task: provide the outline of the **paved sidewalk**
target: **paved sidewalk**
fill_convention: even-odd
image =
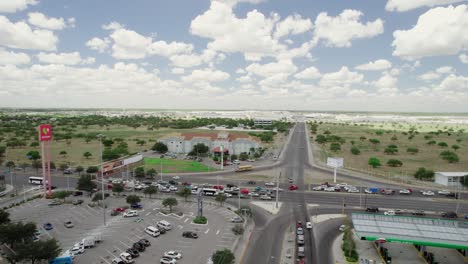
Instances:
[[[289,226],[286,231],[282,241],[282,251],[280,257],[280,262],[278,263],[285,264],[291,264],[295,263],[294,257],[295,253],[295,229],[291,226]]]
[[[249,245],[251,237],[251,235],[255,228],[255,224],[252,220],[248,220],[247,223],[244,223],[244,234],[238,237],[232,248],[232,252],[234,253],[235,257],[235,262],[236,264],[240,264],[244,257],[246,251]]]

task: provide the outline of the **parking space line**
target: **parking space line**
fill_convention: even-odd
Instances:
[[[216,234],[217,236],[220,232],[220,230],[217,230]]]
[[[147,214],[146,212],[146,216],[150,215],[151,213],[152,212],[148,212]]]
[[[190,218],[186,218],[184,221],[185,224],[189,219]]]
[[[126,244],[121,241],[118,241],[126,247],[130,248],[130,246]]]
[[[106,259],[101,256],[99,257],[108,264],[112,263],[110,261],[109,263]]]
[[[115,258],[117,258],[117,256],[116,256],[111,252],[109,250],[105,249],[109,254]],[[119,249],[119,251],[120,251],[120,250]]]
[[[45,233],[50,237],[48,238],[53,238],[49,233],[49,232],[42,227],[41,228],[44,232]]]
[[[210,229],[208,229],[203,233],[207,234],[208,233]]]

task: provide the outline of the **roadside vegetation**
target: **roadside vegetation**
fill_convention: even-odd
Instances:
[[[460,125],[428,124],[386,123],[382,124],[370,123],[332,123],[314,122],[309,124],[312,137],[311,141],[315,146],[315,158],[325,162],[328,157],[343,157],[345,168],[387,177],[392,176],[408,180],[412,178],[429,181],[433,180],[435,171],[466,171],[468,167],[468,156],[466,151],[468,147],[468,136],[467,132],[468,126]]]
[[[356,250],[356,246],[351,228],[345,228],[344,231],[343,237],[342,248],[344,255],[347,261],[352,262],[356,262],[359,260],[359,256]]]

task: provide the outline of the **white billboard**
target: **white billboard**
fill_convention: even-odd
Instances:
[[[343,167],[344,163],[344,162],[343,158],[332,157],[328,157],[327,160],[327,166],[334,168],[339,168]]]
[[[124,160],[123,163],[124,166],[134,163],[141,161],[143,159],[143,155],[140,154],[140,155],[133,156]]]

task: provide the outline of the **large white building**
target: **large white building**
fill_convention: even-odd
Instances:
[[[468,172],[435,172],[435,182],[442,185],[452,187],[460,187],[462,186],[461,182],[463,177],[468,176]]]
[[[230,154],[234,154],[238,155],[244,152],[250,154],[252,148],[256,149],[261,146],[256,138],[250,136],[245,134],[232,134],[225,132],[221,132],[217,134],[213,133],[183,133],[176,135],[171,135],[157,140],[167,145],[169,152],[178,153],[189,153],[195,144],[202,143],[210,148],[210,152],[219,152],[222,145],[224,152],[228,152]]]

